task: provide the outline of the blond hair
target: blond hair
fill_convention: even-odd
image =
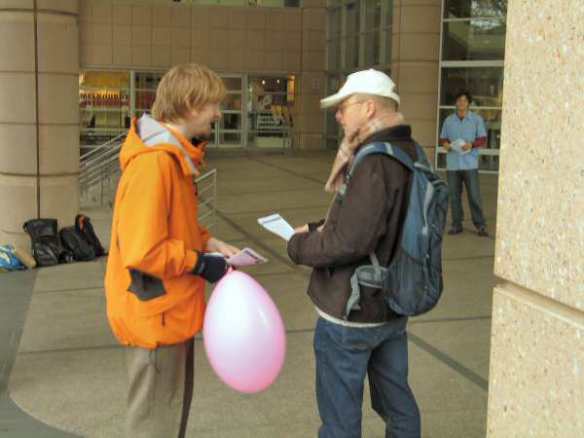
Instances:
[[[198,109],[209,103],[220,103],[226,95],[225,85],[219,76],[208,67],[196,64],[183,64],[172,67],[162,78],[157,88],[155,101],[152,107],[152,114],[155,119],[164,122],[177,122],[187,117],[188,113],[194,109]]]

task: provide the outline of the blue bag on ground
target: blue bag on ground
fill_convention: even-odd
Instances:
[[[0,245],[0,272],[22,270],[27,268],[14,253],[14,248],[10,245]]]

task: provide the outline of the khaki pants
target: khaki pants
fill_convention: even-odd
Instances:
[[[184,343],[161,347],[154,350],[132,347],[127,349],[126,359],[129,378],[128,406],[126,421],[126,437],[131,438],[184,438],[193,392],[194,366],[194,341],[190,339]]]

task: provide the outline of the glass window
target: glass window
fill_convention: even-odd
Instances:
[[[130,105],[130,72],[83,71],[79,76],[80,139],[81,154],[88,152],[92,147],[100,145],[126,132],[130,125],[131,112]]]
[[[328,71],[338,71],[340,68],[340,51],[341,47],[339,39],[333,39],[328,42]]]
[[[341,9],[337,7],[338,8],[333,8],[328,10],[328,34],[329,38],[337,38],[341,33]]]
[[[242,87],[242,82],[241,77],[223,77],[222,79],[224,83],[227,90],[234,91],[240,91]]]
[[[351,35],[359,32],[360,24],[360,17],[359,2],[355,1],[352,1],[346,4],[346,35]]]
[[[346,52],[345,67],[348,69],[356,69],[359,65],[359,35],[348,37],[345,41]]]
[[[135,72],[136,89],[141,90],[153,90],[155,91],[164,73],[150,72]]]
[[[329,0],[327,4],[328,29],[327,38],[327,71],[332,72],[350,72],[362,68],[391,63],[391,31],[393,12],[393,0]]]
[[[442,68],[441,96],[440,101],[441,106],[450,105],[454,106],[456,94],[463,90],[469,90],[473,97],[473,104],[477,106],[496,107],[502,107],[503,87],[503,67],[474,67],[470,68]]]
[[[444,18],[459,18],[482,17],[505,17],[507,12],[507,0],[445,0]]]
[[[160,72],[135,72],[135,109],[137,113],[149,112],[150,111],[155,99],[157,87],[164,73]]]
[[[381,25],[380,21],[381,19],[381,0],[365,0],[365,13],[366,21],[365,23],[366,27],[365,31],[372,29],[378,29]]]
[[[364,60],[366,66],[371,66],[380,64],[380,42],[379,31],[378,31],[365,34],[365,62]]]
[[[219,144],[225,145],[229,145],[230,144],[240,146],[242,141],[241,134],[242,133],[236,132],[238,133],[226,132],[224,131],[220,133],[219,137]]]
[[[247,107],[248,113],[248,144],[258,147],[286,147],[288,143],[289,131],[293,124],[292,116],[294,103],[295,76],[285,77],[262,76],[249,78]]]
[[[385,23],[383,24],[386,28],[393,25],[393,0],[390,0],[385,3],[384,3],[383,7],[385,8],[385,12],[384,17]]]
[[[228,93],[222,103],[222,109],[225,111],[233,110],[234,111],[242,111],[242,106],[241,93]]]
[[[325,111],[326,123],[326,128],[327,146],[336,149],[338,146],[339,137],[341,130],[336,120],[334,110],[329,109]],[[327,96],[336,93],[342,85],[345,76],[330,75],[327,79]]]
[[[506,27],[504,19],[472,19],[467,21],[453,21],[444,23],[443,60],[504,60],[505,40]]]

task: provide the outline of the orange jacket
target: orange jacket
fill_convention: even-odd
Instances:
[[[120,152],[121,175],[115,199],[110,249],[105,280],[108,319],[115,335],[122,344],[148,348],[179,343],[193,337],[202,327],[205,307],[204,280],[192,274],[198,258],[197,251],[203,251],[210,236],[206,229],[199,225],[197,219],[198,204],[193,179],[205,153],[201,148],[193,146],[184,136],[170,131],[147,115],[134,121]]]

